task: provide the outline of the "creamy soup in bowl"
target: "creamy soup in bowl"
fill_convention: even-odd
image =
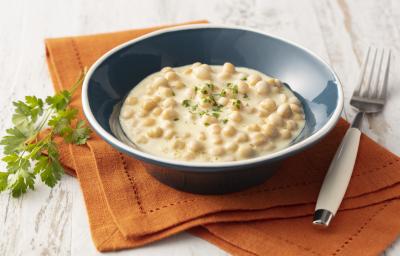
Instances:
[[[281,81],[253,69],[242,67],[236,67],[229,62],[222,65],[209,65],[197,62],[193,64],[179,67],[165,67],[159,71],[148,76],[139,83],[133,87],[122,106],[119,118],[123,131],[127,136],[140,150],[154,155],[171,159],[204,162],[221,162],[242,160],[272,153],[289,146],[294,139],[300,134],[305,124],[304,110],[300,101]]]

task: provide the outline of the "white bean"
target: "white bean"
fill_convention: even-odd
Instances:
[[[192,160],[197,156],[192,152],[186,152],[183,157],[184,157],[185,160]]]
[[[154,79],[152,86],[154,86],[156,88],[164,86],[167,86],[168,85],[168,81],[163,77],[158,77]]]
[[[174,93],[172,89],[168,87],[160,87],[159,90],[159,94],[164,97],[170,97],[174,95]]]
[[[247,130],[251,132],[258,131],[262,130],[261,129],[261,127],[257,124],[251,124],[247,126]]]
[[[195,92],[193,88],[189,88],[187,89],[186,89],[184,94],[186,99],[190,99],[194,97],[195,96]]]
[[[241,132],[237,135],[236,141],[240,143],[245,142],[247,142],[249,140],[249,136],[245,133]]]
[[[144,109],[140,109],[142,110],[139,110],[138,115],[140,117],[144,117],[148,115],[149,113],[150,112]]]
[[[168,140],[173,139],[171,138],[175,135],[175,131],[173,129],[170,129],[166,130],[164,134],[164,138]]]
[[[203,66],[198,66],[200,67],[196,67],[193,71],[196,77],[202,80],[206,80],[210,79],[211,75],[210,77],[210,72],[207,68]]]
[[[174,81],[170,82],[171,87],[178,89],[181,89],[185,87],[185,85],[182,81],[176,80],[178,81]]]
[[[158,138],[162,136],[163,134],[163,130],[159,127],[153,127],[155,128],[151,128],[147,133],[147,137],[148,136],[151,138]]]
[[[225,148],[227,151],[234,152],[238,149],[238,144],[235,142],[228,142],[225,146]]]
[[[160,107],[155,107],[152,112],[155,116],[159,116],[161,114],[162,110]]]
[[[300,106],[296,104],[292,103],[290,105],[291,110],[296,113],[302,113],[302,110]]]
[[[244,159],[249,158],[254,155],[255,152],[254,152],[253,148],[249,145],[240,145],[238,149],[238,154],[240,158]]]
[[[148,143],[148,139],[144,136],[143,135],[139,137],[137,141],[137,143],[141,144],[145,144]]]
[[[275,126],[269,123],[267,124],[262,126],[262,131],[266,136],[271,137],[276,137],[278,133],[278,131]]]
[[[287,120],[286,123],[286,128],[293,131],[294,130],[296,130],[298,126],[296,122],[292,120]]]
[[[129,96],[126,100],[126,103],[129,105],[133,105],[137,104],[138,100],[137,98],[133,96]]]
[[[127,118],[131,118],[134,114],[134,113],[133,109],[129,108],[124,108],[124,109],[121,114],[122,118],[127,119]]]
[[[275,78],[274,81],[274,85],[278,87],[281,87],[282,86],[282,82],[278,79]]]
[[[301,103],[297,97],[290,97],[288,101],[290,102],[288,103],[299,105],[301,105]]]
[[[223,105],[224,106],[228,104],[229,103],[229,99],[226,97],[220,97],[217,102],[219,105]]]
[[[292,115],[292,111],[289,105],[290,104],[284,103],[280,105],[277,110],[277,113],[281,116],[285,118],[287,118],[291,116]]]
[[[268,116],[267,121],[268,119],[268,123],[270,123],[274,125],[275,126],[282,126],[283,124],[283,120],[281,116],[276,113],[272,113],[272,114]]]
[[[287,129],[282,129],[281,131],[280,129],[280,134],[283,139],[289,139],[291,136],[291,132]]]
[[[280,101],[283,103],[287,102],[288,98],[286,94],[279,94]]]
[[[211,148],[210,152],[212,156],[220,156],[224,154],[225,152],[224,148],[221,146],[215,146]]]
[[[198,138],[198,139],[203,141],[207,139],[207,137],[205,133],[206,132],[200,132]]]
[[[191,140],[188,144],[189,149],[193,152],[198,152],[202,150],[203,148],[203,144],[199,141],[195,140]]]
[[[178,139],[176,139],[172,144],[173,149],[177,150],[181,150],[185,148],[186,144],[185,141]]]
[[[229,116],[232,121],[233,119],[233,121],[238,123],[242,121],[242,116],[238,111],[234,111],[229,115],[231,116]]]
[[[222,144],[223,140],[222,140],[221,136],[217,135],[213,135],[211,138],[211,142],[214,144]]]
[[[171,108],[167,108],[169,109],[165,109],[161,114],[161,117],[166,120],[172,120],[177,118],[178,117],[178,113],[173,109]]]
[[[296,113],[293,117],[293,119],[299,121],[304,120],[304,115]]]
[[[258,94],[264,95],[268,93],[270,88],[268,84],[266,84],[268,83],[264,81],[260,81],[256,83],[255,88]]]
[[[269,114],[270,113],[262,109],[261,108],[258,112],[258,116],[261,118],[264,118],[268,116]]]
[[[177,102],[172,98],[167,98],[169,99],[165,99],[162,103],[162,106],[165,108],[171,107],[171,108],[176,106]]]
[[[227,137],[232,137],[234,134],[235,136],[236,130],[232,125],[228,125],[226,126],[222,129],[222,134]]]
[[[153,126],[156,122],[157,121],[153,118],[149,117],[147,118],[142,121],[142,125],[145,126]]]
[[[202,118],[202,123],[207,126],[211,124],[216,123],[218,121],[214,116],[204,115]]]
[[[173,81],[178,79],[179,78],[177,74],[175,72],[171,71],[170,71],[165,74],[165,78],[169,81]]]
[[[156,107],[157,103],[154,99],[147,99],[146,101],[145,99],[142,105],[143,110],[149,111]]]
[[[196,62],[192,64],[191,68],[193,69],[201,65],[201,63],[200,62]]]
[[[274,100],[269,98],[267,98],[263,100],[260,104],[261,107],[265,110],[271,113],[272,112],[274,112],[277,108],[276,104]]]
[[[254,86],[257,82],[261,80],[261,76],[257,74],[252,74],[248,76],[247,80],[249,85]]]
[[[163,73],[166,73],[173,70],[171,67],[167,66],[161,69],[162,74]]]
[[[213,134],[219,134],[221,132],[221,128],[219,124],[211,124],[209,128]]]
[[[247,93],[249,90],[249,86],[246,82],[242,81],[239,81],[238,84],[238,91],[243,94]]]
[[[205,69],[210,72],[212,72],[212,70],[210,66],[206,64],[202,64],[199,66]]]
[[[224,64],[222,68],[223,72],[228,73],[234,73],[235,71],[235,66],[231,63],[228,62],[224,63]]]
[[[260,132],[256,132],[258,133],[251,134],[251,140],[254,145],[259,146],[266,143],[267,141],[267,137],[263,134]]]

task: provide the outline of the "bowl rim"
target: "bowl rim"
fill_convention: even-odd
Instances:
[[[150,160],[161,165],[171,165],[180,169],[193,168],[205,170],[218,168],[225,169],[236,168],[254,165],[267,161],[271,161],[279,159],[286,155],[290,155],[313,144],[323,138],[329,131],[333,129],[339,118],[343,109],[344,101],[343,89],[340,81],[334,70],[319,56],[306,48],[286,39],[255,29],[240,26],[236,26],[213,24],[191,24],[157,30],[144,35],[121,44],[108,51],[103,55],[91,66],[86,75],[82,85],[82,93],[81,95],[83,111],[89,123],[96,133],[113,146],[123,151],[131,154],[143,160]],[[333,74],[338,91],[338,101],[335,109],[328,122],[315,133],[303,140],[293,145],[270,154],[260,156],[253,158],[235,161],[219,162],[195,162],[176,160],[157,156],[141,151],[123,143],[108,132],[98,123],[91,110],[88,98],[88,92],[89,82],[96,69],[100,65],[110,56],[116,52],[131,45],[148,38],[171,32],[178,31],[202,29],[207,29],[207,28],[228,29],[242,30],[257,33],[280,41],[298,48],[304,51],[314,58],[327,68]]]

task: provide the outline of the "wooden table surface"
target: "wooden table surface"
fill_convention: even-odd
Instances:
[[[44,1],[15,0],[0,2],[0,136],[9,125],[12,111],[11,101],[29,94],[43,97],[53,92],[45,60],[43,38],[113,31],[200,19],[207,19],[214,23],[247,26],[286,38],[302,45],[312,50],[333,66],[344,85],[345,99],[345,110],[343,116],[348,120],[355,114],[347,104],[356,81],[362,58],[369,45],[392,47],[394,57],[390,79],[389,103],[382,114],[368,117],[364,124],[364,131],[375,140],[400,156],[400,57],[400,22],[400,0],[335,0],[306,0],[214,1],[155,0],[137,1],[128,0],[102,1],[98,0]],[[0,195],[0,255],[94,255],[98,253],[92,244],[82,196],[77,180],[66,175],[53,190],[39,184],[34,192],[30,192],[18,200],[5,193]],[[117,255],[227,255],[224,251],[196,237],[184,233],[140,249],[124,251]],[[392,247],[386,250],[386,255],[400,255],[400,238]]]

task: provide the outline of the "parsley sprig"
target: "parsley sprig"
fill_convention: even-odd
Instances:
[[[57,145],[54,140],[56,136],[61,136],[65,142],[75,144],[85,144],[90,134],[90,130],[83,120],[75,120],[77,116],[78,110],[69,106],[72,96],[82,82],[84,77],[85,72],[83,72],[70,90],[64,90],[43,100],[34,96],[26,96],[24,101],[19,101],[13,102],[15,109],[12,119],[13,127],[6,130],[6,135],[0,140],[0,144],[3,145],[4,156],[2,159],[6,164],[7,171],[0,173],[0,191],[10,190],[13,197],[19,197],[29,189],[34,189],[36,176],[40,176],[41,181],[52,188],[60,180],[64,170],[59,159],[59,153]]]

